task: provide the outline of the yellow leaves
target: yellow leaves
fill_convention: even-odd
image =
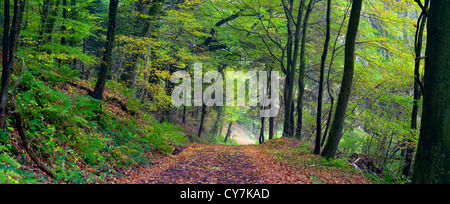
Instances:
[[[121,36],[117,36],[117,48],[123,52],[129,54],[140,54],[144,55],[148,53],[150,48],[153,47],[157,46],[160,44],[158,42],[151,38],[120,35]]]

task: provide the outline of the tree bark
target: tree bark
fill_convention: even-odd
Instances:
[[[105,51],[104,53],[98,78],[92,97],[99,100],[103,100],[103,94],[105,87],[107,77],[111,69],[112,59],[112,51],[114,47],[116,24],[117,11],[119,0],[110,0],[109,11],[109,19],[108,24],[107,39],[105,47]]]
[[[64,23],[66,22],[63,22],[61,28],[62,33],[61,42],[61,46],[65,46],[66,44],[66,30],[67,30],[65,25]],[[64,21],[67,21],[67,10],[66,8],[67,4],[67,0],[63,0],[62,7],[63,5],[63,17]],[[62,59],[59,59],[58,62],[59,64],[63,64],[64,63]]]
[[[274,125],[274,121],[275,117],[270,117],[269,120],[269,136],[268,136],[269,138],[267,139],[272,140],[274,137],[274,127],[275,129]]]
[[[326,61],[328,53],[328,49],[331,36],[330,26],[331,24],[331,0],[327,0],[327,7],[326,28],[326,37],[324,45],[324,48],[321,60],[320,73],[319,87],[318,100],[317,114],[316,121],[317,128],[316,129],[316,134],[315,145],[314,154],[319,155],[321,146],[320,144],[321,140],[322,128],[322,108],[323,96],[325,68]]]
[[[296,23],[294,25],[294,20],[292,15],[293,11],[293,1],[290,1],[288,9],[287,5],[282,1],[285,7],[285,14],[288,20],[287,22],[288,32],[287,55],[287,75],[285,85],[285,114],[284,121],[283,136],[294,137],[294,129],[295,125],[293,123],[294,111],[293,94],[295,83],[294,81],[295,77],[295,73],[296,69],[300,46],[300,41],[301,21],[303,13],[304,1],[302,0],[299,6]],[[293,28],[295,28],[295,32],[291,32]]]
[[[10,26],[10,1],[4,1],[4,22],[3,45],[2,74],[1,78],[0,99],[0,129],[6,129],[6,111],[8,99],[8,85],[11,77],[14,61],[17,44],[17,39],[19,35],[23,14],[24,5],[26,1],[22,0],[14,0],[13,8],[14,12],[12,23]]]
[[[354,69],[355,53],[355,43],[358,31],[359,24],[362,5],[362,0],[354,0],[353,3],[348,26],[345,45],[344,75],[342,80],[341,87],[337,104],[335,116],[331,127],[329,136],[326,144],[322,153],[322,156],[328,159],[333,159],[335,158],[339,143],[342,137],[342,131],[344,123],[352,86]]]
[[[300,60],[299,76],[298,80],[298,84],[299,88],[297,102],[297,123],[296,130],[295,134],[296,138],[301,139],[302,137],[301,132],[302,134],[303,120],[303,108],[304,84],[304,80],[306,64],[306,57],[305,59],[306,51],[306,37],[309,17],[313,7],[315,1],[310,1],[307,8],[303,22],[302,29],[302,39],[301,43]]]
[[[228,127],[227,133],[224,140],[224,143],[226,143],[231,134],[231,129],[233,122],[234,121],[231,121]]]
[[[206,109],[207,107],[205,103],[203,103],[201,110],[201,116],[200,123],[198,131],[198,134],[197,134],[200,138],[202,134],[204,127],[203,129],[204,124],[204,120],[206,115]]]
[[[263,117],[261,117],[261,126],[260,133],[259,142],[260,144],[264,143],[264,128],[265,118]]]
[[[419,109],[419,105],[418,102],[421,98],[420,81],[420,66],[421,62],[420,58],[422,57],[422,44],[425,25],[426,25],[427,17],[424,10],[419,18],[417,26],[417,31],[415,39],[415,54],[416,60],[415,58],[414,81],[414,88],[413,105],[411,119],[411,129],[413,130],[411,136],[412,137],[415,135],[413,131],[417,129],[417,121]],[[406,154],[404,168],[401,174],[407,178],[410,176],[413,156],[414,156],[415,148],[412,138],[408,138],[406,141]],[[425,4],[426,9],[428,9],[429,1],[427,0]]]
[[[450,183],[450,99],[450,60],[450,12],[450,0],[440,0],[438,1],[430,1],[429,17],[427,26],[428,34],[425,64],[423,107],[420,136],[412,182],[418,184]]]
[[[331,107],[330,108],[328,114],[326,126],[323,136],[321,144],[322,148],[324,146],[326,138],[327,138],[328,132],[330,125],[333,111],[334,103],[335,100],[332,91],[331,86],[330,76],[331,72],[331,68],[336,55],[336,51],[340,48],[336,48],[337,42],[340,40],[338,40],[341,35],[341,31],[347,17],[347,14],[350,9],[351,4],[348,4],[347,8],[346,8],[344,16],[337,33],[332,52],[332,56],[329,64],[327,78],[327,90],[330,100]]]

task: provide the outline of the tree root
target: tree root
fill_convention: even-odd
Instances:
[[[7,114],[12,115],[14,116],[16,121],[15,125],[18,130],[20,136],[23,144],[25,147],[26,151],[33,161],[35,162],[39,169],[40,169],[52,178],[56,178],[55,177],[51,170],[50,170],[46,167],[45,166],[36,155],[30,146],[30,144],[27,138],[26,139],[25,131],[23,127],[22,118],[20,111],[16,111],[17,104],[16,103],[16,95],[17,87],[19,83],[22,78],[22,75],[15,83],[13,89],[11,100],[11,110],[7,112],[9,113]]]

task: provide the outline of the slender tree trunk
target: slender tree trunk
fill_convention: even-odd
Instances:
[[[42,45],[46,43],[53,43],[53,34],[55,27],[55,23],[58,17],[58,7],[60,6],[61,0],[56,0],[56,3],[52,0],[45,0],[43,4],[43,9],[41,19],[42,26],[40,32],[39,40],[38,41],[38,45]],[[44,51],[50,54],[53,53],[51,49],[47,50],[38,50],[40,51]],[[48,34],[48,36],[44,37],[45,34]],[[38,49],[40,49],[39,46]]]
[[[19,35],[23,14],[24,5],[26,1],[20,0],[14,0],[13,9],[14,14],[13,15],[12,24],[10,25],[10,1],[4,1],[4,31],[3,35],[2,72],[1,80],[0,97],[0,129],[6,129],[6,113],[8,98],[8,86],[11,76],[13,67],[16,48],[18,43],[17,39]]]
[[[352,5],[346,39],[345,48],[344,74],[343,77],[341,87],[337,104],[335,116],[331,127],[329,136],[326,144],[322,153],[322,156],[328,159],[333,159],[335,158],[339,143],[342,137],[342,131],[344,123],[347,108],[350,96],[352,85],[354,69],[355,53],[355,43],[358,31],[359,24],[362,5],[362,0],[354,0]]]
[[[336,48],[337,43],[339,38],[341,35],[341,31],[346,19],[347,14],[350,9],[351,4],[349,4],[345,11],[345,13],[337,34],[336,33],[336,38],[334,44],[332,52],[332,56],[329,64],[327,78],[327,90],[330,100],[331,107],[330,108],[328,114],[326,126],[324,134],[322,139],[321,146],[323,147],[328,134],[329,126],[330,128],[331,119],[333,111],[334,103],[335,99],[332,92],[331,85],[330,77],[331,71],[331,67],[332,67],[336,52],[339,48]]]
[[[269,140],[273,139],[274,135],[274,118],[276,117],[269,117],[269,133],[268,140]],[[268,83],[269,86],[267,88],[267,92],[270,98],[271,97],[272,97],[271,93],[270,89],[271,90],[272,85],[271,80],[272,78],[271,74],[269,74]],[[271,63],[269,73],[271,73],[273,71],[272,62]]]
[[[331,27],[331,0],[328,0],[327,2],[326,33],[326,37],[324,45],[324,48],[321,60],[320,73],[319,89],[318,98],[318,103],[317,112],[316,123],[317,127],[316,130],[316,134],[315,145],[314,154],[319,155],[321,146],[320,144],[321,140],[322,128],[322,108],[323,96],[325,68],[326,61],[328,53],[328,49],[331,36],[330,25]]]
[[[119,0],[110,0],[109,11],[109,19],[108,24],[107,39],[105,47],[105,51],[101,65],[101,69],[100,70],[98,79],[92,96],[96,99],[103,100],[103,95],[108,74],[111,70],[112,58],[112,51],[114,47],[115,34],[116,28],[116,23],[117,11]]]
[[[63,45],[63,47],[66,43],[66,39],[65,35],[66,29],[65,23],[64,21],[61,29],[62,29],[63,36],[62,34],[61,41],[61,45]],[[63,18],[65,22],[67,19],[67,8],[66,10],[67,4],[67,0],[63,0]]]
[[[298,84],[299,88],[297,102],[297,124],[295,134],[296,138],[297,138],[301,139],[302,137],[301,132],[302,134],[303,118],[303,104],[304,88],[305,88],[304,84],[304,80],[306,64],[306,57],[305,59],[306,51],[306,37],[309,17],[313,7],[315,3],[315,0],[311,0],[308,5],[303,22],[302,29],[302,39],[301,43],[300,60],[299,76],[298,80]]]
[[[62,7],[63,5],[63,15],[64,23],[63,21],[61,29],[62,33],[61,42],[61,46],[65,46],[66,44],[66,29],[67,31],[65,24],[65,23],[67,20],[67,10],[66,8],[67,4],[67,0],[63,0]],[[61,59],[59,59],[58,62],[59,64],[63,64],[63,60]]]
[[[51,0],[44,0],[42,9],[41,14],[41,29],[39,33],[38,44],[38,45],[42,45],[44,42],[43,40],[44,36],[43,36],[47,29],[47,25],[50,11],[51,4]]]
[[[200,123],[198,131],[198,134],[197,134],[200,138],[202,134],[204,127],[203,129],[204,124],[204,120],[206,115],[206,109],[207,107],[205,103],[203,103],[201,110],[201,116]]]
[[[293,9],[293,1],[290,1],[289,9],[284,2],[285,12],[288,19],[288,32],[287,55],[287,74],[285,90],[285,116],[284,121],[283,136],[293,137],[295,132],[293,132],[295,125],[293,124],[294,118],[294,111],[293,107],[295,106],[293,102],[293,95],[295,83],[294,81],[295,77],[295,73],[297,65],[298,55],[299,57],[300,39],[301,21],[303,13],[304,1],[302,0],[300,3],[298,11],[296,24],[294,24],[294,20],[292,15]],[[292,29],[295,28],[295,32],[293,34]]]
[[[76,43],[76,41],[74,37],[73,38],[74,30],[75,29],[71,29],[70,32],[72,36],[69,40],[69,46],[72,48],[74,48]],[[72,11],[70,15],[72,20],[78,20],[77,11]],[[77,59],[75,58],[73,58],[72,62],[70,64],[72,69],[76,69],[77,65]],[[76,0],[71,0],[71,10],[75,10],[74,9],[76,5]],[[84,42],[84,39],[83,40]]]
[[[186,124],[186,106],[183,106],[183,111],[182,122],[185,126]]]
[[[228,127],[228,128],[225,138],[224,143],[226,143],[231,134],[231,129],[233,122],[234,121],[231,121]]]
[[[274,119],[275,119],[274,117],[270,117],[269,120],[269,138],[267,139],[272,140],[274,137],[274,127],[275,129],[274,124]]]
[[[427,27],[428,34],[425,65],[423,105],[423,110],[420,136],[412,182],[421,184],[450,183],[450,99],[450,34],[450,12],[450,0],[435,0],[430,2],[429,16]]]
[[[427,20],[427,16],[423,11],[417,23],[417,30],[415,42],[415,54],[416,60],[415,58],[414,81],[414,96],[412,113],[411,120],[411,129],[416,131],[417,127],[417,121],[419,106],[418,102],[421,98],[420,83],[420,66],[421,62],[420,57],[422,57],[422,45],[424,30]],[[415,146],[413,142],[412,138],[408,138],[406,141],[406,154],[404,168],[401,174],[407,178],[410,176],[413,156],[414,156]],[[429,1],[426,1],[425,9],[429,9],[428,8]],[[412,137],[416,134],[412,134],[411,136]]]
[[[265,119],[264,117],[261,117],[261,127],[259,141],[260,144],[264,143],[264,133],[265,125],[264,127]]]

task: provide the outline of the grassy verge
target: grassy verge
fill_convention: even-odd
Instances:
[[[319,156],[312,154],[312,146],[308,144],[303,143],[298,140],[290,138],[281,138],[268,141],[261,146],[265,149],[264,150],[277,160],[286,165],[290,165],[294,171],[298,174],[304,175],[314,183],[323,184],[340,183],[369,183],[369,181],[364,177],[362,173],[352,167],[345,158],[329,161]]]

